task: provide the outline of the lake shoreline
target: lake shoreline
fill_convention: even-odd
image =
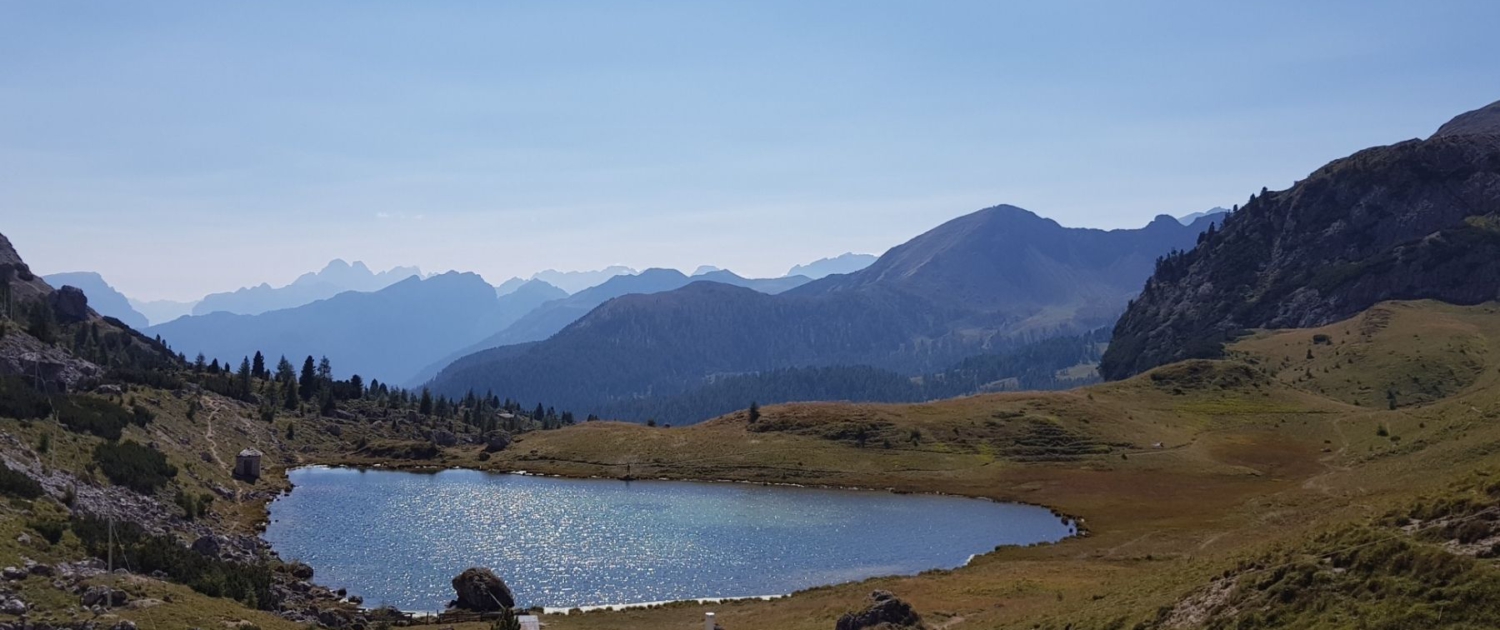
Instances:
[[[858,578],[811,585],[774,595],[715,597],[693,597],[626,603],[534,607],[530,610],[549,615],[635,610],[674,605],[703,605],[735,601],[766,601],[792,597],[801,592],[894,577],[910,577],[934,571],[956,571],[971,566],[978,558],[1010,548],[1057,544],[1089,535],[1081,520],[1044,505],[1021,501],[1007,501],[992,497],[943,492],[916,492],[877,487],[825,484],[807,484],[727,478],[705,479],[654,476],[650,478],[622,479],[610,476],[545,473],[521,469],[484,469],[467,466],[419,464],[387,461],[370,463],[326,462],[277,468],[273,474],[282,481],[283,490],[262,502],[263,520],[258,529],[263,540],[270,523],[270,504],[292,493],[297,486],[290,477],[294,472],[308,469],[395,472],[426,474],[454,471],[527,478],[588,481],[659,482],[712,485],[729,484],[762,487],[865,493],[894,496],[920,496],[971,500],[978,499],[987,504],[1018,506],[1045,510],[1066,532],[1054,539],[1022,543],[1001,543],[989,549],[968,554],[960,564],[939,566],[892,573],[881,573]],[[406,611],[420,616],[441,615],[443,611]]]

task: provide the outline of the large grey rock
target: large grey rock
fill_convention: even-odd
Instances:
[[[18,599],[11,598],[4,601],[0,606],[0,611],[6,614],[18,616],[23,615],[27,612],[28,608],[24,602]]]
[[[55,291],[48,296],[48,301],[58,321],[64,323],[75,323],[87,320],[90,314],[87,297],[81,289],[68,285]]]
[[[493,452],[501,451],[508,447],[512,442],[512,437],[508,432],[502,431],[497,431],[489,433],[485,436],[486,452]]]
[[[515,606],[514,595],[508,586],[488,568],[471,567],[452,580],[452,584],[457,596],[454,607],[473,611],[497,611],[503,608],[511,608]]]
[[[868,605],[863,610],[842,615],[836,622],[836,630],[861,630],[873,628],[889,629],[904,628],[918,629],[924,627],[918,614],[906,603],[887,591],[877,590],[871,594]]]
[[[452,432],[445,430],[437,430],[432,432],[432,442],[438,446],[443,447],[450,447],[457,445],[457,438]]]

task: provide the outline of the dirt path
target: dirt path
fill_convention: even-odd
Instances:
[[[211,410],[206,419],[206,425],[205,438],[210,444],[210,454],[215,463],[225,470],[229,470],[230,468],[221,457],[218,452],[220,447],[215,438],[215,432],[214,421],[222,408],[221,404],[211,398],[204,397],[201,400],[205,401],[203,405]]]

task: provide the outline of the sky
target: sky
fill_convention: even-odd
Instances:
[[[404,265],[479,272],[492,282],[545,269],[717,265],[750,276],[779,276],[794,264],[849,251],[879,253],[951,218],[999,203],[1017,204],[1068,226],[1120,228],[1242,201],[1263,186],[1283,189],[1318,166],[1362,148],[1428,135],[1450,117],[1500,99],[1500,2],[1446,2],[779,2],[93,2],[0,0],[0,228],[37,272],[96,270],[125,294],[140,299],[187,299],[266,281],[280,285],[337,257],[381,268]]]

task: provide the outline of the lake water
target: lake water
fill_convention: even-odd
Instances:
[[[296,489],[272,503],[266,538],[284,559],[305,561],[315,569],[317,583],[363,596],[367,606],[390,605],[408,611],[440,611],[453,596],[450,579],[469,566],[489,566],[511,586],[522,606],[566,607],[785,594],[800,589],[882,576],[957,567],[999,545],[1021,545],[1062,539],[1074,530],[1044,508],[953,497],[721,483],[563,479],[457,470],[428,473],[310,467],[289,473]]]

